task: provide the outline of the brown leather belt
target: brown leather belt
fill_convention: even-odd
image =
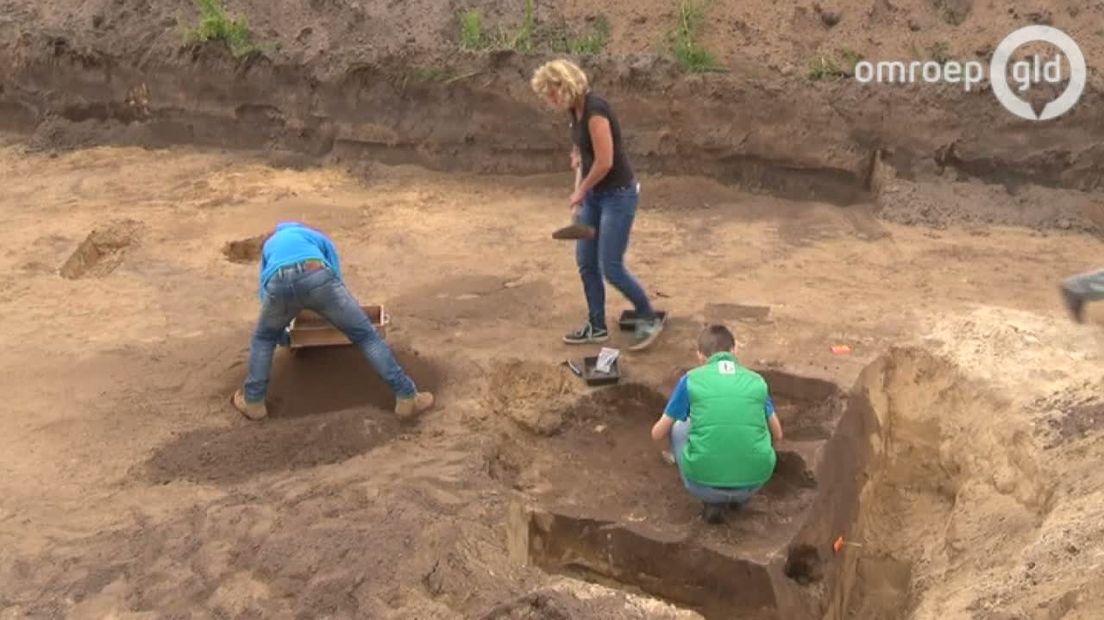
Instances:
[[[315,271],[320,270],[325,268],[325,263],[321,261],[315,260],[308,260],[302,262],[303,267],[305,271]]]

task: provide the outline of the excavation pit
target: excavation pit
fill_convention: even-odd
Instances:
[[[500,459],[512,464],[513,485],[521,492],[509,511],[509,541],[513,559],[550,571],[644,593],[699,611],[709,618],[761,618],[820,617],[835,581],[831,535],[853,522],[860,465],[861,416],[848,410],[845,394],[833,383],[771,370],[760,371],[767,381],[788,438],[778,447],[778,463],[772,480],[743,508],[729,510],[722,525],[707,525],[700,517],[702,505],[684,490],[676,468],[662,459],[648,432],[667,401],[660,391],[637,384],[617,385],[583,397],[565,412],[562,432],[539,440],[527,434],[513,434],[500,451]]]
[[[178,435],[155,451],[138,476],[159,485],[179,480],[201,483],[235,484],[263,474],[303,469],[343,462],[386,443],[402,432],[393,412],[395,397],[386,383],[376,373],[356,346],[307,348],[294,355],[281,349],[275,353],[267,400],[269,416],[261,421],[247,421],[231,408],[228,391],[212,395],[212,401],[238,424],[228,428],[222,426],[201,428]],[[394,347],[392,353],[421,390],[437,391],[444,380],[438,363],[406,347]]]
[[[267,401],[271,418],[296,417],[354,409],[374,409],[389,413],[395,405],[395,397],[390,388],[367,361],[358,347],[350,345],[329,347],[307,347],[296,351],[293,356],[290,351],[278,351],[274,360]],[[393,347],[392,351],[396,359],[415,383],[419,390],[435,392],[443,382],[441,367],[435,362],[417,352],[404,347]]]

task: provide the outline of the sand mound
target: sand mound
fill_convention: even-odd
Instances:
[[[541,435],[550,435],[558,433],[564,425],[564,412],[571,404],[579,389],[575,377],[566,368],[518,360],[496,363],[491,372],[482,398],[486,411],[496,418],[511,419],[527,431]]]
[[[259,235],[251,237],[227,242],[221,251],[228,261],[236,263],[250,263],[258,261],[260,259],[262,247],[266,239],[267,235]]]
[[[69,279],[78,279],[86,277],[100,277],[108,274],[120,265],[125,253],[138,239],[142,223],[132,220],[120,220],[93,230],[69,257],[60,269],[60,276]]]

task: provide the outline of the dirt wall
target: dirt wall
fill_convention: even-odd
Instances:
[[[61,147],[104,142],[154,146],[188,144],[248,149],[285,150],[342,163],[412,163],[435,169],[524,174],[564,170],[568,145],[564,118],[543,108],[528,88],[528,75],[549,53],[458,52],[455,38],[457,3],[315,0],[309,3],[228,2],[234,13],[252,17],[256,35],[266,41],[263,52],[235,59],[223,44],[185,45],[183,31],[196,19],[194,6],[183,0],[155,6],[146,0],[93,1],[72,7],[8,0],[0,28],[0,129],[33,132],[36,146]],[[689,75],[665,56],[640,50],[583,59],[598,90],[616,101],[636,167],[644,174],[695,174],[789,198],[821,200],[843,205],[869,201],[883,188],[878,175],[910,180],[971,181],[999,185],[1012,194],[1031,184],[1093,193],[1104,188],[1104,105],[1094,77],[1076,110],[1055,122],[1025,122],[1006,112],[989,92],[965,93],[955,86],[866,87],[852,80],[814,81],[790,69],[777,73],[741,62],[724,74]],[[578,14],[573,4],[537,3],[537,19],[544,23]],[[475,3],[492,21],[511,19],[512,3],[501,1]],[[1031,224],[1094,227],[1079,214],[1070,212]],[[615,45],[647,49],[615,26]],[[637,24],[642,29],[657,28],[663,12]],[[795,43],[790,53],[809,53]],[[748,51],[770,60],[769,51]]]
[[[1012,409],[1012,405],[944,359],[918,348],[896,347],[865,370],[856,388],[870,404],[877,425],[872,444],[874,456],[862,486],[858,519],[849,537],[856,544],[843,550],[845,568],[837,598],[827,618],[882,618],[900,615],[903,608],[913,618],[963,617],[990,604],[981,593],[1000,590],[1017,578],[1010,568],[1020,563],[1022,550],[1045,531],[1056,502],[1047,461],[1040,458],[1029,426],[1018,421],[992,426],[996,411]]]

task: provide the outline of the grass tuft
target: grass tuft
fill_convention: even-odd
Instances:
[[[674,54],[677,60],[686,70],[696,73],[723,71],[723,67],[710,52],[700,46],[699,40],[704,26],[706,2],[695,0],[680,0],[677,12],[678,21],[674,30],[670,35],[673,44]]]
[[[609,41],[610,35],[610,25],[608,20],[604,15],[600,15],[597,19],[593,29],[589,32],[567,39],[566,44],[566,51],[571,54],[583,56],[588,55],[595,55],[601,53]]]
[[[194,42],[203,43],[211,41],[221,41],[227,44],[232,54],[238,58],[261,49],[252,41],[252,34],[247,22],[244,18],[235,19],[228,16],[220,0],[194,0],[200,14],[200,19],[197,26],[186,33],[185,38],[187,42]]]

